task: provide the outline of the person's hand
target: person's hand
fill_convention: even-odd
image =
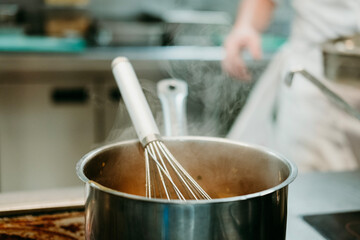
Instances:
[[[244,80],[250,80],[251,76],[248,72],[247,68],[243,59],[241,55],[244,50],[248,50],[254,59],[259,59],[262,57],[261,42],[261,37],[258,31],[253,28],[249,27],[234,27],[226,39],[224,44],[225,50],[225,57],[222,63],[223,70],[227,72],[230,76]]]

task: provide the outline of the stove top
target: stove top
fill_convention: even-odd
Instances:
[[[48,239],[57,240],[85,240],[84,214],[84,210],[78,210],[76,211],[67,211],[52,213],[46,213],[40,214],[38,213],[29,215],[13,216],[0,217],[0,240],[50,240]]]
[[[353,212],[335,213],[312,215],[303,216],[304,220],[317,230],[324,237],[329,240],[360,240],[360,211],[355,211]]]

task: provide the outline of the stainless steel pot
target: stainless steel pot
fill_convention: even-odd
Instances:
[[[339,38],[327,41],[322,46],[323,55],[324,59],[324,73],[327,78],[328,79],[339,83],[348,84],[356,87],[360,87],[360,34],[351,36]]]
[[[266,149],[217,138],[199,137],[178,137],[174,138],[166,138],[164,142],[179,161],[207,192],[212,196],[213,200],[190,201],[182,202],[177,200],[169,201],[162,199],[145,199],[145,169],[143,148],[138,141],[129,141],[108,145],[97,149],[84,156],[77,165],[77,172],[79,176],[86,184],[87,193],[86,198],[86,239],[159,240],[165,239],[180,240],[213,240],[217,239],[246,240],[285,239],[286,228],[288,184],[296,178],[297,170],[294,164],[277,154],[273,153]]]

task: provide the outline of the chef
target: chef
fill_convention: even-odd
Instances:
[[[254,87],[245,106],[237,118],[228,135],[229,138],[260,145],[274,149],[296,163],[300,171],[336,171],[356,169],[360,164],[348,135],[357,136],[360,140],[360,123],[339,110],[309,81],[297,75],[291,88],[284,84],[284,79],[287,73],[295,67],[301,66],[324,82],[322,61],[321,44],[327,40],[355,34],[360,32],[360,0],[293,0],[292,4],[295,11],[291,33],[288,41],[276,55]],[[246,50],[256,59],[261,58],[261,34],[266,28],[276,5],[281,4],[281,0],[243,0],[239,8],[239,12],[234,25],[224,44],[226,55],[223,61],[223,69],[232,76],[247,80],[251,79],[241,56],[242,51]],[[360,106],[360,89],[351,86],[336,84],[336,91],[354,106]]]

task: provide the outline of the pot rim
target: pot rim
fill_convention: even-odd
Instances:
[[[105,145],[89,152],[80,159],[76,166],[76,171],[79,178],[85,183],[101,191],[114,195],[125,198],[142,201],[157,203],[178,204],[198,204],[219,203],[243,200],[265,196],[283,188],[293,182],[297,175],[298,171],[295,164],[283,156],[265,147],[222,138],[212,137],[190,136],[184,136],[178,137],[165,137],[164,140],[178,140],[183,141],[192,140],[212,142],[216,142],[239,145],[240,146],[257,150],[272,156],[283,162],[289,168],[289,176],[281,183],[271,188],[259,192],[238,196],[226,198],[219,198],[208,200],[185,200],[187,201],[178,200],[156,199],[154,198],[150,199],[142,196],[121,192],[104,186],[87,178],[83,171],[84,167],[92,158],[100,153],[120,145],[135,143],[140,142],[137,140],[128,140]]]

